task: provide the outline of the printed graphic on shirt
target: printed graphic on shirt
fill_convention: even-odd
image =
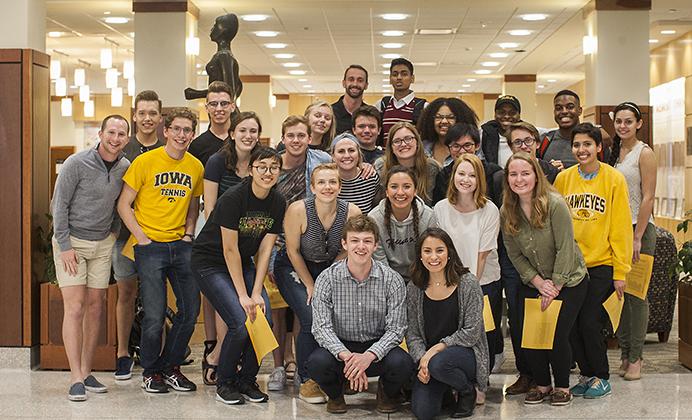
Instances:
[[[175,202],[175,197],[186,197],[189,190],[192,190],[192,177],[187,174],[179,172],[164,172],[155,174],[154,179],[154,188],[160,188],[160,195],[168,198],[168,202]],[[185,189],[175,188],[177,186],[181,186],[187,188]]]
[[[239,228],[239,235],[249,237],[258,238],[271,229],[274,223],[274,219],[268,216],[266,212],[259,211],[249,211],[246,216],[240,218],[238,226]]]
[[[586,221],[594,220],[595,219],[606,212],[606,198],[590,193],[584,193],[582,194],[572,194],[565,197],[571,211],[572,217],[577,220]]]
[[[413,243],[417,242],[415,237],[409,237],[407,238],[396,239],[390,238],[386,239],[386,243],[390,249],[394,249],[394,247],[407,244],[409,243]]]

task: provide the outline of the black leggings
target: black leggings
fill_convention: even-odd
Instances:
[[[588,275],[578,285],[571,287],[563,287],[555,300],[560,300],[562,303],[557,323],[552,350],[522,349],[537,385],[542,386],[551,386],[550,372],[552,367],[555,388],[569,388],[569,378],[572,361],[572,353],[570,345],[570,334],[584,301],[588,287]],[[522,294],[521,305],[524,306],[524,298],[533,298],[540,297],[538,290],[527,286],[522,286],[520,293]],[[524,313],[522,309],[522,317]]]

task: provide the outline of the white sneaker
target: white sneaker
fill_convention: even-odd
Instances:
[[[493,368],[491,373],[499,373],[505,360],[504,353],[505,352],[498,354],[495,355],[495,359]]]
[[[287,380],[287,376],[284,367],[276,367],[272,372],[269,377],[267,385],[267,389],[270,391],[282,391],[286,384]]]

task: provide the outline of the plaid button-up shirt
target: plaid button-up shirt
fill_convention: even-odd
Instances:
[[[360,283],[349,272],[346,259],[335,263],[320,274],[316,280],[313,294],[312,305],[313,317],[312,332],[318,344],[329,351],[337,358],[340,352],[348,350],[342,341],[366,342],[376,340],[368,350],[375,354],[378,360],[383,359],[391,349],[399,345],[403,339],[407,326],[405,301],[406,293],[405,283],[398,273],[382,263],[373,260],[369,276]]]

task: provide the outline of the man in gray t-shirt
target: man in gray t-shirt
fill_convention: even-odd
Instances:
[[[580,121],[580,117],[582,110],[579,97],[575,92],[568,90],[562,90],[556,94],[553,101],[554,105],[554,118],[559,128],[555,130],[550,131],[545,134],[538,150],[538,157],[552,164],[560,170],[565,169],[576,164],[576,158],[572,155],[571,140],[571,131]]]

